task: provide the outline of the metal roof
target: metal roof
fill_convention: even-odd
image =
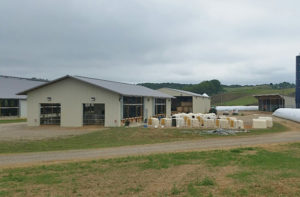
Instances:
[[[38,86],[45,83],[45,81],[38,80],[32,79],[15,77],[7,76],[1,76],[0,74],[0,99],[26,99],[26,96],[22,95],[17,95],[17,93],[33,87]]]
[[[203,95],[188,91],[181,90],[177,89],[169,88],[165,88],[167,89],[175,91],[183,94],[187,94],[191,96],[204,97],[209,97],[205,92]]]
[[[293,97],[284,95],[273,93],[269,94],[265,94],[257,95],[252,95],[256,98],[265,97],[275,97],[284,99],[285,98],[295,98]]]
[[[172,98],[174,97],[167,94],[142,86],[137,85],[118,82],[99,79],[80,76],[71,76],[67,75],[67,76],[60,78],[45,84],[39,86],[34,88],[29,89],[25,91],[18,93],[23,95],[30,91],[52,84],[65,79],[70,78],[78,80],[98,87],[103,88],[121,95],[128,96],[143,96],[147,97],[166,98]]]

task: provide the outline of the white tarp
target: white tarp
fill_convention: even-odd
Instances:
[[[235,110],[242,111],[258,111],[258,106],[218,106],[216,107],[217,111],[231,111]]]
[[[300,122],[300,109],[286,108],[279,108],[281,109],[277,109],[273,114],[275,116],[286,119],[291,120],[298,122]]]

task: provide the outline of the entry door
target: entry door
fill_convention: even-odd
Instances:
[[[60,125],[61,119],[61,104],[55,103],[47,104],[49,103],[42,103],[40,106],[40,124],[43,125]]]
[[[104,104],[87,103],[83,104],[83,125],[99,125],[104,126],[105,120],[105,104]]]

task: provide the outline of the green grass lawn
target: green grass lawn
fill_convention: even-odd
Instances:
[[[139,128],[111,128],[106,130],[102,130],[82,135],[65,138],[50,139],[46,140],[28,141],[0,141],[0,153],[10,153],[31,152],[50,151],[63,150],[80,149],[99,148],[123,146],[130,145],[151,144],[155,143],[176,141],[198,139],[202,139],[214,137],[234,137],[232,136],[201,135],[194,133],[185,133],[181,131],[194,130],[201,130],[199,129],[184,129],[186,128],[179,129],[175,128],[165,129]],[[274,128],[268,129],[254,130],[248,133],[241,133],[236,136],[245,135],[256,135],[265,133],[286,131],[288,129],[286,127],[278,123],[274,123]]]
[[[0,124],[10,123],[14,123],[25,122],[28,120],[26,119],[2,119],[4,120],[0,120]]]
[[[269,86],[256,86],[252,87],[248,87],[228,88],[224,88],[225,92],[215,95],[212,96],[212,104],[215,105],[233,106],[236,105],[258,105],[257,99],[252,96],[254,95],[263,94],[267,94],[276,93],[284,95],[290,95],[294,94],[295,90],[295,88],[282,89],[273,89]]]
[[[228,150],[222,150],[198,152],[159,154],[147,156],[131,157],[114,159],[79,162],[33,167],[5,169],[0,170],[0,196],[122,196],[226,196],[230,197],[241,196],[299,196],[300,192],[300,142],[295,144],[279,145],[275,145],[263,148],[239,148]]]

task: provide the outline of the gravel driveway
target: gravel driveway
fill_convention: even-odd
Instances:
[[[296,142],[300,142],[300,132],[296,131],[285,132],[272,134],[265,134],[256,136],[252,136],[217,138],[198,140],[185,141],[164,143],[147,145],[128,146],[112,148],[92,149],[80,150],[60,151],[14,154],[4,154],[0,155],[0,167],[9,167],[24,166],[38,164],[52,163],[66,161],[73,161],[106,158],[122,157],[126,156],[141,155],[157,153],[178,152],[196,150],[219,149],[232,147],[266,145],[272,144]]]
[[[51,138],[66,137],[85,134],[96,130],[103,129],[103,128],[90,127],[78,128],[64,128],[57,126],[48,126],[34,127],[30,127],[25,123],[9,123],[7,124],[0,124],[0,140],[3,141],[27,140],[35,140],[46,139]]]

